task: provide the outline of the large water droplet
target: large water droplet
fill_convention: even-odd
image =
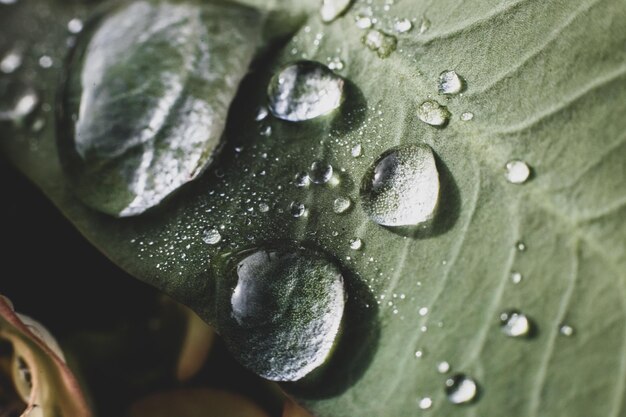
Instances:
[[[441,73],[439,77],[439,83],[438,87],[440,94],[453,95],[460,93],[464,88],[464,82],[460,76],[456,72],[451,70],[448,70]]]
[[[500,316],[501,329],[504,334],[511,337],[528,337],[531,331],[531,323],[526,315],[516,310],[509,310],[501,313]]]
[[[454,404],[462,404],[470,402],[475,399],[478,392],[478,387],[475,381],[471,378],[463,374],[456,374],[446,380],[445,385],[445,390],[448,400]]]
[[[279,381],[292,381],[299,380],[324,363],[332,348],[338,332],[344,308],[344,290],[342,274],[337,266],[331,261],[311,250],[286,251],[274,250],[260,250],[247,255],[236,267],[236,284],[227,297],[232,309],[232,315],[222,318],[221,333],[230,349],[242,364],[264,378]]]
[[[347,10],[352,0],[322,0],[322,3],[320,11],[321,18],[323,22],[327,23],[331,22],[337,18]]]
[[[334,200],[333,205],[333,209],[334,213],[339,214],[341,214],[345,212],[350,208],[352,203],[350,199],[348,198],[343,197],[339,197]]]
[[[304,204],[297,201],[294,201],[290,203],[289,210],[290,214],[295,218],[299,218],[305,215],[306,213],[306,208]]]
[[[324,184],[328,182],[332,178],[333,172],[333,168],[330,164],[320,161],[316,161],[311,164],[308,176],[313,183],[318,184]]]
[[[522,184],[526,182],[529,178],[531,173],[530,167],[524,162],[519,160],[512,160],[507,162],[505,166],[505,176],[508,182],[515,184]]]
[[[338,108],[344,99],[344,80],[327,67],[320,63],[312,61],[299,61],[288,66],[279,71],[271,80],[268,89],[269,109],[275,117],[292,122],[309,120],[329,113]]]
[[[375,51],[380,58],[385,58],[389,56],[396,48],[397,44],[397,40],[395,36],[387,34],[381,31],[375,29],[371,29],[363,36],[362,40],[363,44],[367,46],[370,50]]]
[[[229,105],[256,52],[262,29],[262,18],[259,12],[238,5],[185,1],[164,0],[156,2],[142,1],[117,3],[110,13],[81,32],[69,60],[59,116],[59,151],[67,176],[79,198],[94,209],[116,216],[130,216],[139,214],[153,207],[184,184],[198,176],[210,162],[222,136]]]
[[[214,245],[220,242],[222,238],[221,234],[220,234],[219,230],[218,230],[214,228],[208,228],[203,231],[203,233],[202,238],[204,242],[210,245]]]
[[[441,105],[433,100],[427,100],[420,104],[417,110],[417,116],[421,121],[430,125],[438,127],[442,127],[446,125],[450,117],[450,114],[446,107]]]
[[[411,226],[423,223],[433,218],[438,204],[440,186],[438,172],[433,152],[429,146],[422,144],[416,144],[394,148],[382,154],[366,173],[363,179],[360,193],[364,210],[373,221],[383,226]]]

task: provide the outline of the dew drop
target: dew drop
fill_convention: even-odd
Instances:
[[[433,126],[440,127],[444,127],[447,123],[450,117],[450,114],[446,107],[441,105],[433,100],[427,100],[420,104],[417,110],[417,115],[420,120],[425,123]]]
[[[328,68],[334,71],[339,71],[343,70],[345,65],[343,61],[339,58],[337,57],[333,57],[335,58],[330,59],[328,64]]]
[[[361,156],[362,154],[362,145],[360,144],[356,144],[351,150],[351,155],[356,158]]]
[[[313,183],[318,185],[327,183],[332,177],[333,173],[333,169],[332,165],[326,163],[321,161],[316,161],[312,163],[309,171],[308,176]]]
[[[21,53],[17,50],[11,50],[4,56],[0,62],[0,71],[6,74],[10,74],[14,72],[19,69],[22,64],[23,60]]]
[[[220,318],[220,331],[228,347],[241,364],[266,379],[277,381],[297,381],[325,362],[333,347],[343,315],[345,295],[341,271],[333,262],[311,250],[285,251],[272,249],[249,252],[234,268],[235,283],[224,296],[233,311]]]
[[[372,27],[373,23],[372,24],[372,20],[369,16],[361,15],[357,15],[355,18],[355,22],[356,26],[360,29],[368,29]]]
[[[73,34],[77,34],[81,32],[83,29],[83,23],[80,19],[76,18],[72,18],[68,23],[67,26],[68,31]]]
[[[520,252],[522,252],[526,251],[527,248],[526,245],[523,241],[517,241],[515,245],[516,249]]]
[[[380,156],[364,175],[361,186],[360,194],[364,211],[375,223],[385,226],[416,226],[433,218],[438,204],[440,187],[438,171],[436,165],[434,155],[431,148],[424,144],[413,144],[390,149]]]
[[[265,119],[268,115],[269,114],[268,109],[264,106],[260,106],[257,111],[255,118],[256,121],[261,121]]]
[[[460,120],[465,121],[470,121],[474,118],[474,114],[471,112],[465,112],[461,114],[460,119]]]
[[[51,57],[47,55],[44,55],[40,57],[38,61],[40,67],[46,69],[51,68],[53,64],[53,61]]]
[[[259,203],[259,210],[261,213],[265,213],[269,211],[270,208],[268,204],[266,203]]]
[[[305,215],[306,213],[306,207],[302,203],[295,201],[290,204],[289,209],[290,214],[295,218],[299,218]]]
[[[294,180],[294,184],[298,187],[300,188],[308,186],[310,183],[310,179],[307,173],[305,172],[300,172],[295,175]]]
[[[333,202],[333,209],[334,213],[339,214],[345,213],[351,206],[352,204],[351,200],[349,198],[341,197],[337,197]]]
[[[474,400],[478,392],[478,388],[476,382],[471,378],[463,374],[457,374],[452,376],[445,381],[445,392],[449,401],[454,404],[462,404],[470,402]]]
[[[423,410],[427,410],[431,408],[432,406],[432,399],[429,397],[424,397],[420,399],[419,404],[419,408]]]
[[[520,160],[511,160],[506,163],[505,168],[505,176],[508,182],[514,184],[522,184],[526,182],[529,178],[531,173],[530,167],[524,162]]]
[[[574,333],[574,328],[571,326],[566,324],[562,324],[559,329],[560,334],[567,337],[572,336]]]
[[[437,364],[437,370],[440,374],[444,374],[450,371],[450,364],[446,361],[442,361]]]
[[[352,0],[322,0],[322,3],[320,11],[321,18],[323,22],[328,23],[333,21],[345,12],[349,7]]]
[[[516,310],[509,310],[501,313],[499,317],[502,331],[504,334],[510,337],[528,337],[531,331],[531,325],[530,321],[526,315]]]
[[[428,314],[429,309],[426,307],[421,307],[418,312],[420,316],[424,317],[425,316]]]
[[[403,18],[404,19],[399,19],[394,22],[394,30],[398,33],[405,33],[411,30],[413,26],[412,25],[411,21],[409,19]]]
[[[33,113],[39,104],[40,100],[36,92],[31,89],[27,88],[19,93],[21,94],[16,95],[13,102],[13,106],[9,109],[0,111],[0,121],[4,120],[8,120],[12,121],[18,125],[21,125],[27,117]]]
[[[295,122],[309,120],[329,113],[338,108],[344,99],[343,91],[344,87],[344,80],[327,67],[320,63],[312,61],[300,61],[285,67],[272,77],[268,89],[269,109],[276,118]]]
[[[511,273],[510,278],[510,279],[513,284],[519,284],[523,279],[523,277],[521,273],[515,271]]]
[[[418,349],[415,353],[415,357],[418,358],[418,359],[423,357],[423,351],[419,350]]]
[[[370,50],[375,51],[380,58],[385,58],[389,56],[396,48],[397,44],[397,39],[393,35],[389,35],[381,31],[375,29],[371,29],[363,36],[362,40],[363,44],[369,48]]]
[[[359,250],[362,248],[363,244],[361,239],[357,238],[354,238],[350,240],[350,248],[353,250]]]
[[[438,85],[439,93],[449,95],[454,95],[460,93],[464,88],[464,81],[454,70],[448,70],[441,73],[439,77],[439,83]]]
[[[214,245],[220,242],[222,238],[221,234],[220,233],[217,229],[213,228],[207,228],[203,231],[203,235],[202,238],[205,243],[210,245]]]

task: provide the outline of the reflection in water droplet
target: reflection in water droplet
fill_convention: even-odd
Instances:
[[[510,276],[510,278],[513,284],[519,284],[523,279],[523,277],[521,273],[517,272],[512,272]]]
[[[392,149],[382,154],[374,164],[367,171],[363,179],[360,193],[364,210],[371,220],[381,225],[388,226],[413,226],[426,222],[434,217],[439,198],[440,183],[434,156],[431,148],[424,144],[415,144]]]
[[[294,184],[298,187],[305,187],[309,185],[310,183],[310,179],[307,173],[305,172],[300,172],[295,175],[294,180]]]
[[[68,31],[73,34],[77,34],[81,32],[83,29],[83,23],[80,19],[76,18],[72,18],[68,23],[67,26]]]
[[[333,209],[334,213],[339,214],[341,214],[345,212],[350,208],[352,203],[350,199],[342,197],[339,197],[334,200],[333,205]]]
[[[11,50],[4,56],[0,62],[0,71],[6,74],[10,74],[16,71],[22,64],[22,56],[19,50]]]
[[[465,121],[470,121],[474,118],[474,114],[471,112],[465,112],[461,114],[460,119],[460,120]]]
[[[566,324],[562,324],[564,325],[561,325],[559,331],[561,335],[568,337],[573,335],[574,333],[574,328],[571,326]]]
[[[529,178],[531,173],[530,168],[525,162],[518,160],[512,160],[507,162],[505,166],[505,176],[508,182],[515,184],[522,184],[526,182]]]
[[[437,370],[440,374],[444,374],[450,371],[450,364],[446,361],[442,361],[437,364]]]
[[[220,233],[217,229],[213,228],[208,228],[203,231],[203,235],[202,238],[205,243],[210,245],[214,245],[220,242],[222,237]]]
[[[419,404],[419,408],[423,410],[426,410],[431,408],[432,406],[432,399],[429,397],[424,397],[420,399]]]
[[[375,29],[371,29],[363,36],[362,40],[363,44],[367,46],[370,50],[375,51],[380,58],[385,58],[389,56],[396,48],[397,44],[397,39],[393,36],[385,33],[381,31]]]
[[[243,365],[266,379],[278,381],[292,381],[299,380],[324,363],[332,348],[340,326],[344,308],[344,291],[342,274],[334,263],[310,250],[290,251],[260,250],[245,257],[236,267],[236,285],[228,297],[232,310],[232,316],[226,318],[220,330],[229,348]]]
[[[450,117],[450,114],[446,107],[441,105],[433,100],[427,100],[420,104],[417,110],[417,115],[419,119],[423,122],[433,126],[442,127],[446,125]]]
[[[440,94],[453,95],[460,93],[464,88],[464,82],[461,78],[456,72],[451,70],[448,70],[441,73],[439,77],[439,83],[438,87]]]
[[[320,11],[321,18],[323,22],[328,23],[333,21],[347,10],[352,0],[322,0],[322,3]]]
[[[333,167],[329,164],[325,163],[321,161],[316,161],[311,165],[308,176],[314,184],[324,184],[328,182],[332,178],[333,172]]]
[[[531,324],[527,316],[516,310],[509,310],[501,313],[500,316],[501,329],[504,334],[511,337],[524,337],[528,336],[531,330]]]
[[[398,33],[405,33],[411,30],[413,26],[412,25],[411,21],[409,19],[403,18],[405,19],[399,19],[394,22],[394,30]]]
[[[327,67],[320,63],[312,61],[299,61],[284,68],[274,75],[268,87],[269,109],[275,117],[292,122],[309,120],[329,113],[338,108],[343,100],[344,80]]]
[[[363,244],[362,245],[362,240],[358,238],[354,238],[350,240],[350,248],[353,250],[359,250],[362,248]]]
[[[296,218],[300,218],[306,214],[306,210],[305,205],[299,202],[295,201],[291,203],[289,207],[289,211],[292,216]]]
[[[470,402],[475,399],[478,391],[477,383],[471,378],[463,374],[456,374],[446,380],[445,385],[445,390],[448,400],[454,404],[462,404]]]

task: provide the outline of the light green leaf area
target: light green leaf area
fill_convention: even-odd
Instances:
[[[312,6],[307,19],[290,40],[258,58],[230,107],[223,148],[202,176],[179,191],[157,209],[135,218],[115,219],[92,211],[74,199],[57,162],[52,113],[43,113],[47,126],[40,134],[2,124],[2,146],[9,158],[41,187],[86,237],[123,268],[189,305],[210,322],[229,307],[215,298],[215,289],[232,281],[226,261],[241,250],[278,243],[313,247],[330,255],[341,265],[351,306],[338,347],[316,382],[287,385],[317,417],[380,416],[623,416],[626,412],[626,132],[626,5],[622,0],[462,1],[463,0],[375,2],[355,2],[344,16],[326,26]],[[361,178],[378,156],[393,146],[425,142],[435,151],[442,189],[433,229],[413,234],[379,226],[368,219],[358,201]],[[338,57],[345,65],[338,73],[347,80],[345,104],[336,114],[295,124],[271,118],[255,122],[257,107],[266,103],[266,86],[277,67],[304,58],[325,63]],[[355,26],[355,16],[372,11],[376,28],[392,35],[394,18],[414,19],[412,31],[397,34],[397,49],[384,59],[361,43],[366,31]],[[455,405],[446,399],[444,384],[448,376],[437,371],[439,361],[448,361],[453,371],[466,374],[478,381],[479,395],[471,404]],[[499,327],[500,312],[516,308],[531,319],[536,332],[531,338],[508,338]],[[336,182],[297,188],[293,178],[317,159],[333,165]],[[446,128],[435,128],[418,120],[416,109],[427,98],[446,106],[452,115]],[[447,97],[438,93],[438,75],[453,69],[467,82],[463,94]],[[533,170],[528,183],[517,185],[506,181],[504,165],[514,159],[524,160]],[[55,71],[38,69],[30,81],[42,91],[44,102],[54,105]],[[333,200],[347,196],[354,203],[344,214],[333,213]],[[212,246],[203,241],[204,229],[218,228],[222,241]],[[294,219],[289,208],[293,200],[306,205],[306,216]],[[62,46],[64,23],[46,40]],[[432,397],[431,409],[419,409],[422,397]],[[364,241],[360,251],[349,248],[353,237]],[[560,333],[562,323],[574,327],[571,337]],[[352,157],[352,147],[361,144],[362,156]],[[272,6],[283,11],[295,6],[276,2]],[[524,279],[514,285],[511,273],[519,272]],[[424,16],[430,23],[427,31],[419,30]],[[474,113],[470,122],[459,119],[464,112]]]

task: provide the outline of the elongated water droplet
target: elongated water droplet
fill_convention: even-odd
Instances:
[[[511,337],[527,337],[530,333],[531,329],[531,325],[530,321],[526,315],[516,310],[509,310],[501,313],[499,319],[500,319],[501,329],[504,334]]]
[[[347,10],[352,0],[322,0],[322,5],[320,11],[321,18],[323,22],[327,23],[331,22],[337,18]]]
[[[268,109],[264,106],[262,106],[258,108],[255,118],[256,121],[261,121],[265,119],[268,115],[269,114]]]
[[[438,172],[433,152],[429,146],[422,144],[417,144],[394,148],[382,154],[366,173],[363,179],[360,193],[364,210],[373,221],[383,226],[412,226],[420,224],[433,218],[438,204],[440,184]]]
[[[334,213],[339,214],[341,214],[345,212],[350,208],[352,203],[350,199],[348,198],[343,197],[339,197],[334,200],[333,205],[333,209]]]
[[[441,105],[433,100],[427,100],[420,104],[417,110],[417,115],[419,119],[423,122],[436,127],[442,127],[446,125],[450,117],[450,114],[446,107]]]
[[[325,362],[335,342],[344,310],[344,290],[342,274],[334,263],[311,250],[285,251],[269,249],[252,252],[236,265],[235,282],[226,297],[232,309],[232,313],[221,318],[220,331],[229,349],[243,365],[264,378],[277,381],[294,381],[302,378]]]
[[[456,374],[446,380],[445,385],[445,391],[449,401],[454,404],[462,404],[470,402],[474,400],[478,392],[478,388],[476,382],[471,378],[463,374]]]
[[[212,228],[208,228],[203,231],[203,237],[202,235],[203,240],[206,244],[213,245],[217,244],[221,241],[222,237],[218,229]]]
[[[268,87],[269,109],[275,117],[285,120],[295,122],[309,120],[330,113],[341,105],[343,98],[344,80],[327,67],[320,63],[312,61],[299,61],[284,68],[274,75]]]
[[[371,29],[363,36],[362,40],[363,44],[369,48],[370,50],[375,51],[380,58],[385,58],[389,56],[396,48],[397,44],[397,39],[392,35],[387,34],[381,31],[375,29]]]
[[[508,182],[515,184],[522,184],[526,182],[529,178],[531,173],[530,167],[524,162],[519,160],[512,160],[507,162],[505,166],[505,176]]]
[[[7,5],[9,5],[16,4],[18,0],[0,0],[0,4]]]
[[[11,50],[4,56],[0,62],[0,71],[6,74],[10,74],[14,72],[19,69],[22,64],[22,56],[19,50]]]
[[[439,82],[438,87],[440,94],[453,95],[458,94],[464,90],[464,81],[454,70],[448,70],[441,73],[439,77]]]
[[[68,63],[58,120],[59,154],[74,192],[86,205],[105,213],[120,217],[138,215],[151,208],[203,172],[219,147],[230,103],[257,50],[264,19],[258,12],[250,8],[223,3],[163,0],[155,2],[145,1],[119,2],[110,12],[81,32]]]
[[[333,169],[332,165],[326,163],[321,161],[316,161],[311,165],[308,176],[314,184],[324,184],[328,182],[332,177],[333,173]]]

